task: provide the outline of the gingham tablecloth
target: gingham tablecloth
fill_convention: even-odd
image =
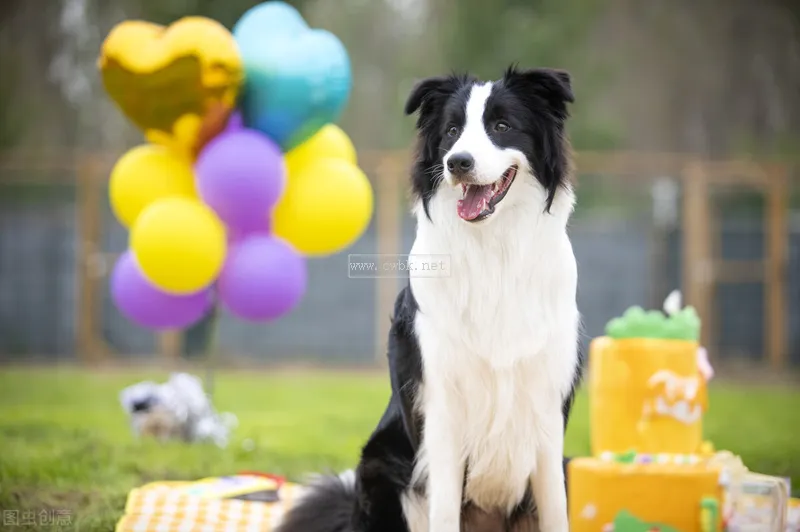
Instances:
[[[285,483],[280,489],[280,502],[268,503],[230,499],[210,499],[184,493],[180,490],[191,482],[154,482],[132,490],[128,497],[124,515],[117,524],[115,532],[268,532],[277,526],[284,513],[301,492],[302,486]]]

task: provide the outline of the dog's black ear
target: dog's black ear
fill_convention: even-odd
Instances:
[[[524,70],[518,70],[513,66],[506,71],[505,80],[509,86],[522,85],[523,91],[528,94],[537,96],[549,104],[559,118],[566,119],[568,115],[566,104],[575,102],[571,76],[567,71],[557,69],[543,68]]]
[[[544,68],[539,68],[519,71],[514,67],[510,67],[506,74],[506,79],[513,83],[515,79],[529,84],[530,88],[542,95],[565,102],[574,103],[574,96],[572,85],[571,75],[566,71],[558,69]]]
[[[569,144],[565,132],[565,122],[569,115],[567,104],[574,102],[571,77],[566,71],[546,68],[519,70],[512,66],[507,71],[504,77],[505,85],[521,98],[525,105],[538,119],[550,123],[534,134],[534,152],[538,155],[531,163],[534,173],[547,192],[545,211],[549,212],[558,188],[566,185],[569,178],[571,157]]]
[[[404,109],[405,115],[410,115],[417,111],[424,102],[437,94],[441,94],[449,81],[447,77],[431,77],[420,81],[416,83],[408,97]]]
[[[562,98],[565,102],[574,103],[575,100],[572,85],[571,75],[567,71],[556,69],[540,69],[532,71],[541,78],[540,84],[555,96]]]

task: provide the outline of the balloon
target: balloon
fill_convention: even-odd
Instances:
[[[333,159],[320,159],[303,167],[296,173],[290,174],[286,191],[273,212],[273,233],[286,240],[302,253],[311,256],[323,256],[342,250],[359,238],[368,225],[373,211],[373,196],[371,186],[365,174],[357,167],[346,161]]]
[[[299,303],[306,289],[307,281],[307,272],[305,260],[288,244],[275,237],[263,235],[250,235],[232,246],[224,268],[217,283],[219,298],[224,307],[240,318],[255,321],[271,320],[289,312]]]
[[[200,202],[183,198],[165,198],[156,201],[143,211],[132,228],[130,235],[130,247],[146,278],[159,289],[174,294],[188,294],[201,290],[213,282],[223,266],[226,252],[226,233],[223,224],[210,208]]]
[[[130,320],[141,326],[159,330],[184,328],[198,321],[209,309],[212,303],[211,291],[207,289],[193,294],[183,295],[172,295],[161,291],[148,282],[137,265],[133,253],[126,251],[118,260],[112,273],[110,285],[112,298],[120,312]]]
[[[118,220],[126,227],[130,228],[143,209],[159,198],[176,196],[189,198],[196,197],[193,172],[189,163],[162,146],[152,145],[143,145],[132,149],[120,158],[110,174],[109,189],[111,208]]]
[[[211,138],[224,127],[226,117],[235,107],[244,73],[237,45],[231,33],[220,23],[203,17],[186,17],[166,28],[142,21],[125,21],[113,28],[102,45],[99,64],[105,89],[125,115],[142,130],[151,142],[166,145],[192,158],[206,141]]]
[[[228,228],[228,243],[229,247],[234,243],[236,243],[251,235],[256,234],[266,235],[271,234],[271,221],[269,218],[265,218],[262,225],[260,227],[249,230],[241,230],[234,228]]]
[[[317,159],[329,158],[344,160],[356,166],[357,160],[355,147],[349,137],[341,128],[334,124],[327,124],[308,140],[286,154],[286,164],[290,171],[295,171]]]
[[[242,129],[224,133],[212,140],[200,154],[196,164],[197,182],[200,195],[205,203],[210,206],[229,227],[247,231],[264,227],[268,214],[278,200],[284,188],[285,172],[283,157],[278,146],[264,135],[254,130]]]
[[[229,117],[225,127],[224,132],[229,132],[241,130],[244,126],[243,118],[240,111],[234,111]]]
[[[309,138],[323,126],[338,119],[348,99],[351,86],[351,68],[347,51],[337,37],[327,31],[310,29],[297,11],[283,2],[272,1],[260,4],[247,11],[234,27],[233,34],[239,47],[246,75],[246,79],[242,100],[242,108],[246,126],[262,131],[278,143],[284,152],[288,152]]]

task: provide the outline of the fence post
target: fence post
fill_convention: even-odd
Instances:
[[[398,171],[397,166],[397,156],[387,155],[379,159],[376,169],[376,189],[377,195],[376,230],[377,254],[386,255],[398,253],[402,228],[400,206],[401,202]],[[390,316],[397,293],[397,279],[393,277],[379,277],[376,280],[376,309],[375,354],[377,364],[383,367],[387,362],[386,358],[387,340],[390,328]]]
[[[682,249],[682,282],[687,303],[694,306],[704,325],[701,329],[701,344],[707,347],[711,358],[715,358],[714,332],[708,327],[716,320],[712,320],[711,291],[714,276],[711,237],[710,233],[709,186],[706,172],[701,162],[692,162],[682,171],[683,205],[682,222],[683,236]]]
[[[765,308],[764,325],[767,355],[769,362],[773,369],[780,369],[785,366],[786,358],[786,274],[788,255],[788,239],[787,200],[788,192],[786,167],[774,166],[769,169],[767,175],[767,214],[765,227],[766,243],[766,259]]]
[[[102,257],[101,252],[101,208],[102,188],[97,177],[100,170],[97,160],[91,155],[78,157],[76,168],[76,207],[78,247],[76,270],[77,276],[77,305],[75,317],[76,343],[76,354],[83,363],[98,362],[107,358],[108,354],[103,341],[97,337],[101,325],[98,319],[99,279],[102,275],[100,269]]]

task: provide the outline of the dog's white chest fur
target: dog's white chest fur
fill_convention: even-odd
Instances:
[[[450,277],[427,277],[411,274],[411,288],[420,308],[414,324],[423,356],[424,382],[419,404],[427,423],[447,423],[451,428],[453,442],[424,441],[417,465],[417,475],[426,476],[430,446],[456,445],[467,468],[464,498],[485,509],[500,508],[509,511],[520,502],[536,469],[537,446],[548,437],[542,417],[558,409],[573,383],[577,353],[578,312],[575,301],[577,274],[574,256],[565,228],[573,200],[570,191],[560,191],[549,215],[532,206],[515,205],[512,197],[505,215],[484,227],[470,225],[454,216],[452,195],[459,192],[444,188],[430,203],[431,221],[418,209],[418,232],[411,254],[445,254],[450,256]],[[536,190],[517,191],[536,198]],[[530,187],[527,182],[516,182],[514,188]]]

